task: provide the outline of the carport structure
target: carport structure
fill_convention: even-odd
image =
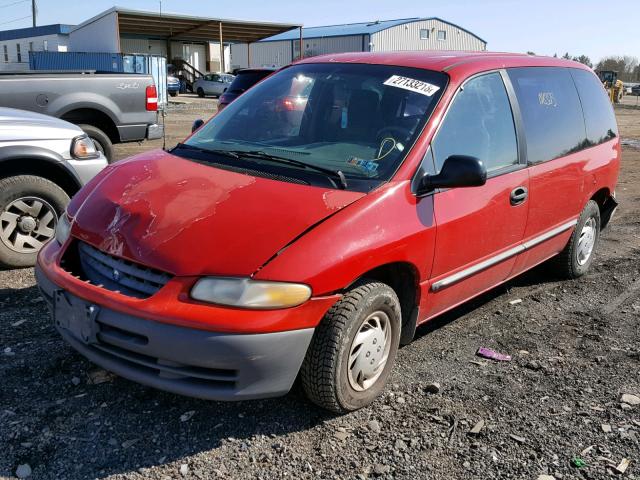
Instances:
[[[116,51],[120,53],[146,53],[141,51],[136,52],[124,51],[132,49],[125,42],[144,41],[165,42],[163,50],[169,59],[177,53],[171,50],[179,42],[185,43],[204,44],[207,50],[206,57],[210,57],[210,43],[218,44],[220,48],[220,64],[224,66],[224,45],[234,43],[251,43],[297,28],[302,36],[302,25],[294,24],[215,18],[113,7],[80,24],[70,34],[78,39],[76,51]]]

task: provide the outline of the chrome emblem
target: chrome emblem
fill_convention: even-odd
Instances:
[[[113,269],[112,274],[112,279],[117,282],[120,280],[121,273],[116,269]]]

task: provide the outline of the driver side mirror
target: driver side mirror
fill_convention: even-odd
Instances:
[[[192,133],[199,129],[205,122],[202,119],[198,119],[194,121],[192,125]]]
[[[486,183],[487,172],[485,167],[482,162],[476,157],[460,155],[452,155],[446,159],[439,174],[433,175],[426,175],[420,179],[416,193],[417,196],[422,196],[438,188],[455,188],[481,186]]]

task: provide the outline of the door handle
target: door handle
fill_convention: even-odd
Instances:
[[[519,186],[512,190],[510,194],[510,202],[512,206],[520,205],[520,204],[524,203],[528,196],[528,189],[522,186]]]

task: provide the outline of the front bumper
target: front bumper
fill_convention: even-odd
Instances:
[[[270,397],[282,395],[289,391],[297,375],[314,332],[313,328],[268,333],[250,334],[217,333],[162,323],[119,312],[83,299],[57,286],[45,275],[40,266],[36,266],[36,277],[40,290],[51,308],[57,330],[70,345],[94,363],[125,378],[156,388],[183,395],[212,400],[239,400]]]
[[[104,168],[108,165],[108,161],[101,152],[98,157],[99,158],[82,160],[74,159],[67,160],[67,161],[75,171],[80,179],[83,185],[87,183]]]

